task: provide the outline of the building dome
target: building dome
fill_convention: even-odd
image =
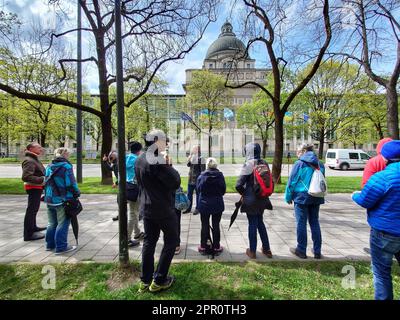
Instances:
[[[233,28],[230,22],[225,22],[221,29],[221,33],[218,39],[212,43],[207,52],[206,56],[206,60],[211,59],[215,56],[221,53],[231,53],[232,56],[240,52],[245,52],[246,48],[242,41],[238,39],[233,31]],[[245,58],[250,59],[248,53]]]

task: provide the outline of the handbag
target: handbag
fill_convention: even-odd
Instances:
[[[83,209],[82,205],[79,199],[75,198],[74,199],[70,199],[63,202],[66,216],[71,217],[69,218],[76,217]]]
[[[186,195],[183,191],[181,187],[179,187],[175,194],[175,208],[180,211],[183,211],[187,210],[190,206],[190,201]]]
[[[132,183],[128,182],[126,184],[126,197],[128,201],[131,201],[136,202],[138,198],[139,192],[139,188],[137,184],[136,183]]]

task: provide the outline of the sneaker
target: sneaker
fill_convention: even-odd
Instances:
[[[251,259],[256,259],[256,252],[252,252],[248,247],[246,250],[246,255]]]
[[[138,293],[142,293],[146,292],[149,288],[150,287],[150,283],[145,283],[141,281],[139,285]]]
[[[320,253],[315,253],[314,255],[314,259],[318,259],[318,260],[323,258],[322,254]]]
[[[204,254],[206,250],[206,248],[205,248],[200,245],[199,247],[198,245],[198,252],[202,254]]]
[[[294,255],[301,259],[307,259],[307,255],[298,251],[296,248],[290,248],[290,252]]]
[[[199,213],[200,212],[196,209],[195,211],[194,209],[193,215],[198,215]]]
[[[187,211],[183,211],[182,214],[186,214],[191,213],[191,210],[185,210]]]
[[[139,232],[141,233],[133,238],[136,240],[143,240],[145,235],[144,232]]]
[[[263,247],[261,250],[261,253],[265,255],[267,258],[272,259],[273,257],[271,250],[265,250]]]
[[[51,251],[55,250],[55,248],[46,248],[45,251]]]
[[[118,221],[119,220],[119,216],[116,216],[112,218],[112,221]]]
[[[176,246],[175,253],[173,254],[178,255],[179,255],[181,251],[181,247],[179,245],[177,248]]]
[[[158,292],[169,289],[172,285],[174,283],[175,279],[173,276],[167,276],[167,277],[166,281],[162,284],[156,284],[154,280],[152,282],[149,287],[149,291],[153,293]]]
[[[45,235],[42,233],[38,232],[34,232],[31,237],[27,238],[24,238],[24,241],[31,241],[40,240],[45,238]]]
[[[55,251],[55,255],[58,255],[67,253],[73,251],[77,249],[77,246],[71,246],[67,247],[64,251],[56,252]]]
[[[136,240],[129,240],[128,243],[128,247],[136,247],[140,245],[140,241]]]

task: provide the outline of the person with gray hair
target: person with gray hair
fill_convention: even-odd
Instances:
[[[39,143],[33,142],[28,144],[25,151],[25,157],[22,163],[22,180],[24,183],[24,188],[28,196],[28,203],[24,220],[24,231],[23,233],[24,241],[30,241],[43,239],[45,235],[39,232],[47,229],[44,227],[38,227],[36,223],[36,217],[40,207],[40,201],[44,186],[45,173],[45,169],[38,157],[43,154],[43,148]]]
[[[176,279],[173,276],[168,274],[170,265],[175,253],[176,248],[179,244],[178,223],[175,211],[175,192],[180,186],[181,181],[179,173],[172,167],[172,163],[167,151],[169,141],[165,134],[160,130],[153,130],[145,136],[146,151],[139,156],[135,163],[135,175],[139,189],[139,194],[140,212],[143,217],[144,231],[144,240],[142,254],[142,268],[140,288],[139,291],[143,292],[147,290],[151,292],[156,292],[170,288]],[[164,244],[156,270],[154,270],[154,256],[155,250],[161,231],[164,233]]]
[[[48,212],[48,225],[46,235],[46,250],[51,251],[55,250],[55,254],[63,254],[75,250],[77,246],[72,246],[68,245],[68,234],[69,226],[71,222],[71,218],[66,215],[64,204],[66,201],[78,198],[81,195],[74,174],[72,164],[68,161],[70,153],[67,148],[59,148],[55,150],[55,158],[52,162],[46,169],[46,173],[45,196],[44,200],[47,204]]]
[[[223,248],[220,244],[220,223],[223,212],[225,208],[224,205],[224,201],[223,197],[226,192],[226,183],[223,174],[217,168],[218,164],[215,158],[208,158],[206,162],[207,170],[201,173],[197,180],[197,183],[196,187],[199,193],[199,201],[196,208],[199,210],[202,225],[201,228],[201,240],[198,250],[201,254],[205,254],[206,252],[207,241],[210,240],[210,216],[212,221],[212,249],[216,255],[220,254],[223,250]]]
[[[290,248],[290,252],[301,259],[307,259],[307,220],[310,225],[313,243],[314,259],[321,259],[321,253],[322,239],[319,221],[319,211],[320,205],[324,203],[324,198],[312,196],[308,192],[313,174],[315,170],[320,170],[325,176],[325,167],[319,160],[314,152],[314,146],[310,144],[301,144],[297,150],[297,155],[299,159],[293,166],[285,191],[285,202],[289,204],[294,203],[295,214],[296,218],[297,236],[297,248]]]

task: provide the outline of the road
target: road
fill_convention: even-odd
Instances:
[[[20,178],[22,174],[22,170],[20,165],[16,164],[0,164],[0,178]],[[327,167],[326,176],[362,177],[362,170],[350,170],[348,171],[332,170]],[[241,170],[242,164],[223,164],[219,166],[219,168],[225,176],[238,176]],[[101,177],[100,165],[96,164],[83,164],[83,177]],[[178,170],[182,177],[188,176],[189,168],[185,165],[180,164],[173,166]],[[282,176],[287,178],[288,174],[288,166],[283,164],[282,171]],[[292,165],[289,165],[289,172],[291,169]]]

